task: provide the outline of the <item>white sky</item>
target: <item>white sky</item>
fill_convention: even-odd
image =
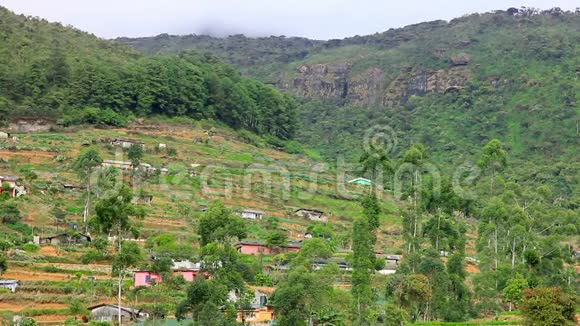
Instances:
[[[172,34],[207,34],[216,35],[245,34],[249,36],[264,36],[275,35],[300,36],[317,39],[343,38],[349,36],[371,34],[384,31],[392,27],[399,27],[420,22],[441,19],[449,20],[470,13],[525,6],[546,9],[557,7],[568,10],[572,10],[580,5],[580,0],[486,0],[295,0],[93,0],[0,0],[0,5],[20,14],[42,17],[50,21],[58,21],[66,25],[71,25],[104,38],[149,36],[165,33]]]

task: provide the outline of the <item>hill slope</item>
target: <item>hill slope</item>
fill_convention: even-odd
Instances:
[[[240,128],[285,139],[291,138],[295,130],[295,103],[292,98],[264,84],[251,79],[241,77],[237,71],[212,57],[193,55],[171,56],[151,58],[139,54],[122,45],[109,41],[102,40],[90,34],[39,19],[16,15],[0,6],[0,120],[22,116],[43,116],[52,119],[65,118],[62,124],[102,121],[107,124],[125,125],[127,116],[148,116],[153,115],[186,116],[198,119],[213,119],[221,121],[235,128]],[[86,112],[81,112],[89,106],[102,110]]]
[[[123,39],[117,40],[145,53],[170,53],[192,48],[213,53],[236,65],[245,73],[289,91],[302,98],[298,139],[321,150],[331,159],[341,154],[356,160],[362,151],[361,143],[366,130],[375,125],[389,125],[399,136],[395,156],[414,142],[422,142],[431,150],[437,162],[456,165],[471,157],[491,138],[498,138],[507,146],[512,162],[525,165],[519,171],[532,169],[525,175],[560,174],[555,166],[566,165],[577,158],[579,109],[580,19],[579,13],[563,12],[556,9],[543,12],[513,8],[507,11],[471,15],[451,20],[422,23],[373,35],[321,42],[290,38],[270,38],[248,39],[238,35],[220,39],[203,36],[175,36],[161,35],[155,38]],[[279,56],[284,50],[297,55]]]

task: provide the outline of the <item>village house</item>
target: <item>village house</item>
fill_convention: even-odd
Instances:
[[[132,203],[137,204],[151,205],[151,204],[153,197],[152,195],[137,195],[139,196],[134,196],[132,200]]]
[[[264,214],[264,212],[256,210],[248,209],[244,209],[240,214],[241,217],[245,219],[254,219],[258,220],[263,218]]]
[[[13,198],[15,197],[19,197],[25,195],[26,195],[26,191],[25,187],[20,185],[18,181],[19,181],[19,178],[15,176],[0,176],[0,194],[1,194],[5,191],[4,187],[6,186],[8,191],[9,196]]]
[[[72,184],[63,183],[65,184],[62,184],[64,189],[71,190],[83,190],[87,188],[84,186]]]
[[[315,270],[319,270],[328,264],[333,263],[335,263],[339,268],[340,269],[346,271],[352,271],[352,266],[348,265],[345,259],[317,259],[312,263],[312,268]]]
[[[197,276],[202,275],[206,278],[209,278],[209,274],[201,270],[201,263],[194,263],[187,261],[182,261],[174,262],[172,268],[173,276],[177,276],[181,275],[185,281],[192,282]],[[134,271],[134,286],[150,286],[152,282],[159,283],[163,282],[162,276],[157,273],[150,271]]]
[[[65,233],[61,234],[47,237],[43,237],[35,236],[33,241],[38,245],[54,245],[75,244],[82,244],[90,242],[91,240],[90,236],[78,233],[71,234]]]
[[[90,310],[92,320],[102,322],[114,322],[118,320],[119,314],[119,306],[112,304],[103,304],[105,303],[92,306],[87,308]],[[131,321],[135,321],[138,322],[147,320],[149,318],[149,314],[137,309],[121,306],[120,305],[121,317],[121,322],[123,323]]]
[[[235,244],[234,246],[240,254],[256,255],[263,254],[267,255],[272,254],[277,254],[289,252],[298,252],[301,247],[301,242],[289,242],[286,246],[282,247],[270,248],[263,242],[242,241]]]
[[[114,139],[111,141],[111,145],[115,146],[119,146],[123,148],[129,148],[134,145],[139,146],[144,149],[145,147],[145,143],[143,142],[131,139]]]
[[[8,289],[13,293],[15,293],[16,289],[19,285],[19,281],[15,280],[0,280],[0,288],[4,288]]]
[[[296,210],[295,209],[295,213],[300,216],[307,218],[313,221],[327,222],[327,218],[324,214],[324,212],[316,209],[312,209],[300,208]]]
[[[162,276],[157,273],[150,271],[134,271],[134,286],[150,286],[152,282],[157,283],[163,282]],[[198,275],[202,275],[207,278],[210,276],[207,273],[200,270],[190,269],[173,269],[172,272],[173,276],[177,276],[181,275],[185,281],[192,282]]]
[[[372,185],[372,181],[368,179],[360,177],[353,179],[347,182],[350,184],[355,184],[367,186],[371,186]]]
[[[0,139],[9,139],[10,137],[10,133],[5,132],[1,131],[0,132]]]
[[[237,322],[241,323],[244,322],[250,325],[269,325],[274,318],[273,306],[268,305],[268,296],[271,296],[273,292],[273,288],[261,287],[251,287],[254,291],[254,295],[250,301],[248,306],[237,310]],[[235,302],[239,300],[239,296],[232,290],[228,295],[228,300]]]
[[[130,162],[111,160],[104,160],[101,166],[105,168],[113,167],[116,168],[123,170],[133,170],[134,168],[132,163]],[[142,170],[148,172],[155,172],[157,169],[146,163],[140,163],[139,168],[138,166],[137,170]]]

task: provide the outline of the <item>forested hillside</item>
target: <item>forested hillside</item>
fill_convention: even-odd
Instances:
[[[209,56],[201,56],[194,54],[183,54],[179,56],[145,57],[123,46],[59,24],[51,24],[44,20],[15,15],[6,9],[0,7],[0,116],[2,120],[23,116],[45,117],[51,119],[60,119],[64,125],[87,122],[115,125],[126,125],[128,115],[143,117],[153,115],[186,116],[198,119],[216,119],[232,127],[247,129],[260,134],[268,134],[284,139],[291,138],[295,131],[295,103],[293,99],[269,86],[248,78],[243,78],[232,68]]]
[[[580,18],[577,12],[565,12],[557,8],[541,12],[532,8],[510,9],[506,11],[470,15],[451,20],[422,23],[367,36],[357,36],[341,40],[309,41],[304,39],[276,37],[252,39],[234,35],[223,39],[204,36],[178,36],[161,35],[153,38],[125,39],[117,40],[146,53],[176,53],[185,49],[195,49],[217,55],[237,66],[249,76],[253,76],[304,98],[301,106],[299,139],[320,149],[331,158],[341,155],[356,159],[361,153],[361,140],[365,130],[377,124],[388,125],[394,129],[403,145],[396,148],[401,151],[413,142],[421,142],[431,149],[438,160],[453,164],[469,156],[491,138],[500,138],[510,150],[512,158],[554,163],[573,160],[578,142],[578,122]]]

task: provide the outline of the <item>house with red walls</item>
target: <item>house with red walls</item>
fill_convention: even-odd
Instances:
[[[188,261],[183,262],[174,262],[172,269],[173,276],[181,275],[185,281],[192,282],[197,276],[202,275],[206,278],[209,278],[209,275],[207,271],[201,271],[201,263],[192,263]],[[159,283],[163,282],[162,276],[155,272],[144,270],[139,271],[134,271],[134,286],[149,286],[153,283]]]
[[[269,248],[264,242],[250,241],[242,241],[235,244],[234,247],[242,254],[254,255],[265,254],[263,255],[277,254],[289,252],[298,252],[301,247],[301,242],[288,242],[287,246],[281,247]]]

